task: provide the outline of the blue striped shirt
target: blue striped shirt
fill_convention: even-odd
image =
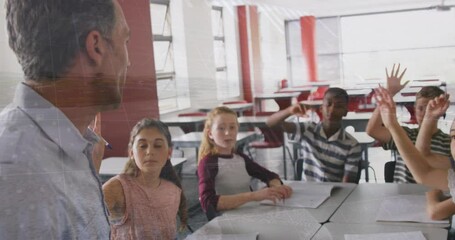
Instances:
[[[306,122],[301,124],[296,123],[297,130],[293,140],[300,142],[300,155],[303,159],[303,165],[302,180],[306,181],[327,182],[341,182],[345,176],[348,176],[350,182],[354,182],[357,176],[358,168],[358,164],[361,158],[361,147],[357,140],[348,133],[341,129],[329,138],[327,138],[324,131],[321,123]]]

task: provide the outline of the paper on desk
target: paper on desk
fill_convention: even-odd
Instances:
[[[307,184],[303,182],[293,182],[288,184],[293,190],[292,196],[284,201],[279,201],[274,205],[272,201],[268,200],[261,201],[261,204],[270,205],[285,206],[289,207],[312,208],[318,208],[323,202],[329,198],[332,190],[334,186],[332,185],[327,185],[317,184],[311,183]]]
[[[245,233],[241,234],[209,234],[205,236],[198,236],[198,240],[206,239],[215,240],[257,240],[259,235],[258,233]]]
[[[426,200],[425,195],[400,195],[392,197],[386,198],[382,203],[379,209],[376,217],[376,221],[387,221],[408,222],[431,223],[449,223],[449,220],[441,220],[439,221],[431,220],[427,214],[426,209]]]
[[[345,240],[427,240],[421,231],[414,231],[412,232],[405,232],[387,233],[365,234],[345,234]]]

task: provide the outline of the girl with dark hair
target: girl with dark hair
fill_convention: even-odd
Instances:
[[[106,203],[110,212],[109,219],[111,223],[111,239],[176,239],[176,215],[180,216],[181,229],[186,228],[187,218],[186,199],[182,190],[180,181],[176,174],[170,161],[172,150],[171,136],[167,126],[160,121],[146,118],[138,122],[132,130],[128,147],[129,158],[122,173],[111,179],[103,185]]]

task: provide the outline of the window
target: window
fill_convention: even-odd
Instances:
[[[342,16],[318,18],[316,25],[316,40],[318,71],[318,79],[339,81],[344,85],[354,85],[361,82],[385,82],[385,67],[391,67],[395,63],[399,63],[408,68],[405,78],[411,80],[435,78],[448,82],[455,78],[455,64],[453,60],[455,53],[455,28],[448,27],[450,23],[455,21],[455,14],[451,11],[422,10],[424,9],[383,13]],[[305,68],[306,63],[302,56],[300,30],[300,24],[298,20],[286,21],[286,32],[289,78],[293,81],[307,81],[307,76]]]
[[[169,0],[150,0],[150,7],[152,28],[154,51],[154,57],[156,70],[157,86],[160,113],[163,113],[178,109],[177,81],[175,77],[173,48],[171,28],[171,18],[169,6]]]
[[[217,95],[220,100],[239,96],[239,83],[238,78],[229,78],[229,75],[227,69],[226,53],[225,38],[224,19],[223,14],[223,8],[219,6],[212,6],[211,16],[212,20],[212,30],[214,42],[213,41],[214,53],[214,57],[216,69]]]

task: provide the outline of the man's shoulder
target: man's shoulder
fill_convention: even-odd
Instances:
[[[37,125],[27,117],[24,113],[17,109],[10,109],[5,112],[4,110],[0,115],[0,163],[4,163],[7,162],[8,164],[17,163],[21,160],[36,158],[39,154],[35,153],[41,149],[48,149],[45,145],[45,141],[43,141],[46,137]]]

